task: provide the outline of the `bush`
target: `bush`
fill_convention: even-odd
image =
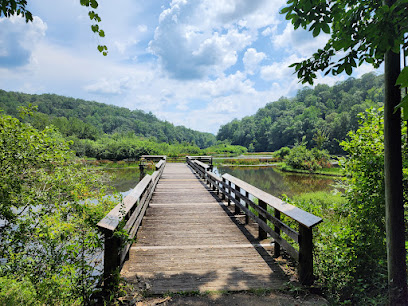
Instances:
[[[315,148],[311,150],[307,149],[305,142],[295,145],[289,152],[284,158],[284,162],[289,166],[295,169],[314,171],[318,169],[326,168],[330,167],[330,156],[326,150],[319,150]]]
[[[283,160],[285,157],[286,156],[290,153],[290,148],[288,147],[283,147],[273,153],[274,156],[280,158],[280,160]]]

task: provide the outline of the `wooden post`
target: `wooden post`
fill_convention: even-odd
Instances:
[[[228,184],[229,188],[228,186],[228,192],[229,196],[233,196],[231,194],[231,186],[232,184],[229,180]],[[228,206],[230,206],[231,202],[230,197],[228,197]]]
[[[249,217],[246,213],[245,218],[245,223],[246,225],[249,224]],[[245,197],[249,199],[249,194],[246,190],[245,193]],[[249,208],[248,204],[246,203],[245,202],[245,207],[248,208]]]
[[[139,180],[140,181],[144,178],[145,174],[145,171],[146,161],[143,157],[142,159],[140,159],[139,165],[139,169],[140,173]]]
[[[274,245],[274,257],[276,258],[280,256],[280,246],[275,240]],[[280,219],[280,211],[276,209],[274,209],[274,215],[279,221]],[[274,231],[280,236],[281,231],[279,227],[280,226],[275,225],[274,227]]]
[[[104,284],[105,292],[109,292],[116,284],[117,280],[117,273],[120,266],[120,252],[121,242],[120,238],[114,236],[112,231],[104,231],[105,240],[104,247]]]
[[[224,191],[225,190],[226,189],[224,184],[226,183],[225,177],[224,179],[222,176],[222,182],[224,183],[223,186]],[[222,195],[222,200],[225,200],[226,196],[225,198],[225,193],[226,191],[223,192]]]
[[[236,215],[241,213],[241,211],[238,205],[236,203],[235,205],[235,209],[234,214],[236,214]],[[240,187],[236,185],[235,186],[235,190],[238,192],[240,192]],[[235,198],[240,202],[240,201],[239,197],[235,194]]]
[[[299,224],[299,262],[298,271],[300,283],[304,285],[310,285],[314,282],[313,271],[313,251],[312,232],[312,228],[308,228],[301,224]]]
[[[267,232],[265,231],[259,226],[258,231],[259,234],[258,237],[259,240],[262,240],[267,238]],[[267,204],[261,200],[259,199],[258,203],[260,207],[264,209],[266,212],[267,208]],[[267,222],[265,217],[259,215],[259,219],[260,219],[266,223]]]

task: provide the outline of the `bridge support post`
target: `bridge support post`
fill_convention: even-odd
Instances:
[[[262,240],[267,238],[267,232],[261,228],[261,226],[258,227],[258,231],[259,235],[258,236],[259,240]],[[267,204],[261,200],[259,198],[258,201],[258,205],[266,211],[267,209]],[[267,222],[266,218],[260,215],[259,214],[259,219],[266,223]]]
[[[118,280],[117,274],[120,268],[120,256],[121,242],[120,238],[114,236],[112,231],[104,231],[105,238],[104,251],[104,284],[105,292],[110,292],[116,284]]]
[[[313,255],[312,228],[308,228],[300,223],[299,225],[299,262],[298,271],[300,283],[304,285],[310,285],[314,282],[313,271]]]

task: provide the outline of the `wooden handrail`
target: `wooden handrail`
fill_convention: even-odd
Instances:
[[[104,286],[109,289],[115,282],[115,273],[121,269],[127,257],[131,245],[130,241],[136,236],[154,191],[165,167],[166,160],[162,158],[156,166],[157,171],[150,175],[146,175],[136,186],[123,200],[120,204],[116,205],[97,225],[99,229],[104,235]],[[117,235],[114,234],[120,230],[126,231],[129,241],[125,242]]]
[[[188,160],[193,161],[191,160],[195,160],[206,163],[207,164],[212,168],[213,163],[213,159],[212,156],[186,156],[186,161],[188,164]]]
[[[203,166],[202,163],[196,160],[187,159],[187,163],[198,173],[201,178],[205,179],[213,190],[217,190],[217,194],[221,194],[222,199],[228,200],[228,203],[235,203],[235,213],[242,211],[246,214],[246,218],[251,218],[258,224],[259,230],[259,238],[264,239],[269,235],[273,238],[275,243],[274,250],[274,257],[280,256],[280,247],[283,247],[294,259],[298,261],[298,269],[299,279],[302,284],[308,285],[312,284],[314,280],[313,273],[313,245],[312,228],[322,222],[321,218],[307,212],[287,203],[260,189],[252,185],[229,174],[225,174],[221,177],[207,170],[209,165]],[[281,221],[281,214],[285,215],[294,221],[298,224],[298,230],[295,229]],[[284,233],[299,245],[299,251],[280,234]],[[268,225],[269,220],[272,225]]]

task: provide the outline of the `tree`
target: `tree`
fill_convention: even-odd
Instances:
[[[381,63],[385,64],[384,144],[384,168],[385,190],[388,274],[389,290],[389,300],[391,304],[405,304],[408,299],[406,269],[402,183],[401,132],[400,93],[400,89],[396,84],[400,69],[400,48],[404,43],[404,34],[408,20],[406,0],[362,1],[338,0],[287,0],[287,6],[280,11],[293,23],[295,29],[301,27],[312,32],[315,38],[322,32],[330,34],[330,38],[323,49],[318,49],[309,59],[290,65],[295,68],[299,79],[304,83],[313,83],[317,71],[322,71],[336,75],[344,71],[350,76],[354,68],[366,62],[377,68]],[[399,85],[406,85],[408,76],[405,69],[399,80]],[[346,54],[338,60],[332,58],[340,52]]]
[[[27,23],[33,21],[33,16],[31,12],[26,8],[27,4],[27,0],[0,0],[0,17],[4,16],[4,17],[8,18],[14,15],[24,17]],[[105,35],[104,31],[100,28],[98,24],[101,20],[100,16],[94,11],[98,6],[98,0],[80,0],[80,5],[90,8],[88,15],[91,21],[95,21],[95,24],[91,25],[91,30],[95,33],[97,33],[100,37],[104,37]],[[106,56],[108,52],[107,45],[98,45],[97,48],[99,52]]]

